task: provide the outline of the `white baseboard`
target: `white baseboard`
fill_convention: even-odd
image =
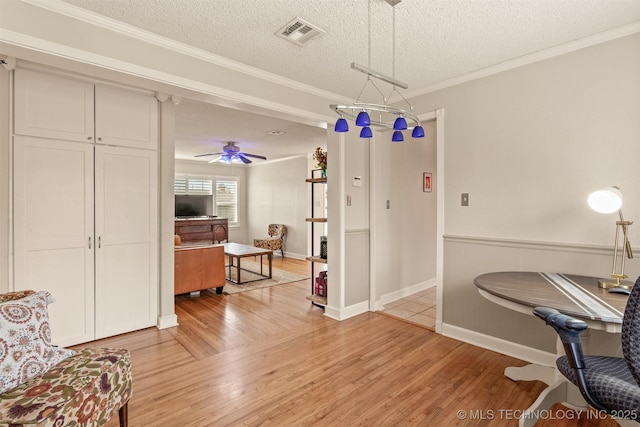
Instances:
[[[374,307],[372,307],[372,311],[377,311],[383,309],[384,305],[403,298],[424,290],[425,290],[437,285],[436,278],[433,278],[426,281],[420,282],[416,284],[397,290],[387,294],[382,295],[376,302]]]
[[[511,342],[498,338],[444,323],[442,323],[441,330],[442,335],[483,348],[532,363],[544,366],[555,366],[557,355],[519,344]]]
[[[369,312],[369,301],[364,301],[359,303],[346,307],[342,309],[336,309],[329,306],[325,306],[325,315],[331,318],[339,321],[347,319],[363,313]]]
[[[176,314],[173,314],[165,316],[160,316],[158,317],[157,326],[158,329],[164,329],[172,327],[178,326],[178,321],[177,316]]]
[[[285,251],[285,257],[299,260],[306,260],[306,255],[294,253],[289,252]],[[280,251],[274,251],[274,256],[280,256]]]

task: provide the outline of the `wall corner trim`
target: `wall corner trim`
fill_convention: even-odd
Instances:
[[[364,301],[339,309],[327,306],[325,308],[325,316],[329,317],[336,320],[341,321],[370,311],[369,308],[369,301]]]
[[[178,319],[176,314],[171,314],[173,315],[160,316],[158,317],[157,326],[158,329],[166,329],[172,327],[178,326]]]

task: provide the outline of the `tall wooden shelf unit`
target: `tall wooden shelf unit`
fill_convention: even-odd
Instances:
[[[311,225],[310,254],[312,255],[305,258],[311,262],[311,294],[306,298],[315,304],[324,307],[327,303],[327,296],[318,296],[315,292],[316,264],[327,264],[327,258],[321,258],[320,254],[316,255],[315,240],[315,236],[316,232],[315,228],[318,224],[323,225],[327,223],[327,218],[323,216],[316,216],[320,214],[315,207],[316,185],[326,185],[327,181],[327,177],[315,177],[321,174],[321,170],[318,169],[311,172],[312,177],[307,179],[306,182],[311,184],[311,217],[305,219]]]

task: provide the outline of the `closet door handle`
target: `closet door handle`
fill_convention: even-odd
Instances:
[[[89,235],[88,242],[88,249],[91,249],[91,238]]]
[[[101,236],[99,236],[98,239],[98,248],[101,248]]]

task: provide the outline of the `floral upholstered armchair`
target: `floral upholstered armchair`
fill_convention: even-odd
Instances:
[[[47,292],[22,291],[0,294],[0,426],[22,427],[29,426],[47,426],[96,427],[104,425],[118,409],[120,427],[128,427],[128,404],[132,391],[131,365],[129,351],[122,349],[89,348],[78,350],[63,349],[52,345],[47,308],[54,298]]]
[[[286,236],[286,226],[282,224],[269,224],[268,229],[268,233],[269,237],[262,239],[254,239],[254,246],[259,248],[273,250],[271,251],[280,250],[283,258],[284,256],[284,243]]]

